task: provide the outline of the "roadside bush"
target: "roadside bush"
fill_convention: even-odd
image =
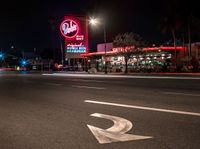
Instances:
[[[97,73],[97,69],[93,67],[94,68],[90,68],[88,71],[89,74],[96,74]]]

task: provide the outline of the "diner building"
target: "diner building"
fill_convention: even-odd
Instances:
[[[131,72],[139,72],[143,71],[152,72],[171,71],[179,69],[183,69],[183,67],[186,67],[192,65],[192,59],[195,59],[197,65],[199,65],[200,57],[200,44],[195,42],[192,46],[191,50],[189,50],[188,46],[179,46],[175,47],[171,46],[147,47],[143,48],[140,53],[134,54],[134,51],[130,56],[130,57],[128,61],[128,71]],[[105,69],[105,65],[107,62],[107,66],[108,72],[121,72],[125,71],[125,58],[124,56],[125,52],[130,52],[130,49],[134,49],[134,47],[119,47],[115,48],[112,43],[106,43],[106,46],[105,44],[101,44],[97,45],[97,52],[96,52],[89,53],[81,55],[84,56],[88,61],[88,65],[91,69],[91,67],[95,67],[98,71],[104,71]]]

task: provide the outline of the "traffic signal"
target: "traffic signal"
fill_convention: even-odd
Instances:
[[[20,62],[23,67],[27,65],[28,64],[28,60],[24,59],[22,59],[21,62]]]
[[[0,53],[0,60],[3,60],[4,58],[4,54],[2,53]]]

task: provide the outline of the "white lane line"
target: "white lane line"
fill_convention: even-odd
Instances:
[[[100,90],[105,90],[107,88],[100,87],[96,87],[88,86],[84,86],[72,85],[72,87],[79,88],[93,89]]]
[[[185,93],[171,92],[160,92],[163,94],[174,95],[178,95],[189,96],[193,96],[200,97],[200,94],[193,94]]]
[[[107,105],[121,107],[131,108],[136,109],[144,110],[153,111],[161,112],[172,113],[185,115],[200,116],[200,113],[189,112],[183,111],[171,110],[167,109],[153,108],[149,107],[137,106],[132,105],[120,104],[116,103],[104,102],[89,100],[86,100],[83,102],[96,104]]]
[[[106,83],[110,81],[106,81],[94,80],[82,80],[80,81],[93,82],[102,83]]]
[[[108,82],[110,81],[106,81],[94,80],[83,80],[81,81],[91,82],[104,83]]]
[[[81,82],[92,82],[103,83],[110,82],[108,81],[103,81],[97,80],[93,80],[79,79],[75,79],[69,80],[69,79],[65,81],[68,81]]]

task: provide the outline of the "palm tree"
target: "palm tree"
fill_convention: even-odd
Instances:
[[[113,42],[114,47],[117,48],[121,49],[118,53],[118,55],[120,55],[124,57],[125,61],[125,74],[129,73],[128,72],[128,61],[133,54],[139,53],[141,52],[143,47],[144,47],[144,42],[141,37],[137,34],[130,32],[132,33],[126,33],[117,35],[114,39]]]
[[[177,58],[176,43],[177,37],[183,36],[180,38],[183,38],[183,43],[185,39],[186,36],[188,40],[188,57],[191,57],[191,44],[193,35],[199,32],[199,30],[200,22],[198,18],[193,16],[192,13],[192,8],[188,3],[184,3],[183,1],[183,7],[179,8],[180,4],[178,1],[174,0],[169,0],[167,4],[169,5],[167,17],[165,17],[161,24],[161,28],[163,33],[170,33],[172,36],[174,42],[175,52],[175,61]],[[177,61],[175,64],[177,65]],[[187,36],[184,35],[187,34]],[[194,31],[195,29],[195,33]]]
[[[199,28],[200,24],[200,19],[196,17],[191,14],[187,15],[184,19],[183,17],[183,23],[185,24],[183,24],[187,31],[188,35],[188,44],[189,48],[187,49],[189,49],[188,53],[190,57],[191,55],[191,47],[192,39],[193,35],[199,36],[200,26]]]
[[[164,18],[163,22],[161,24],[161,29],[163,33],[170,33],[172,36],[173,41],[173,45],[175,49],[175,66],[177,66],[177,49],[176,51],[177,44],[176,46],[177,40],[177,35],[180,29],[182,24],[181,20],[178,15],[174,13],[174,14],[168,16]]]

